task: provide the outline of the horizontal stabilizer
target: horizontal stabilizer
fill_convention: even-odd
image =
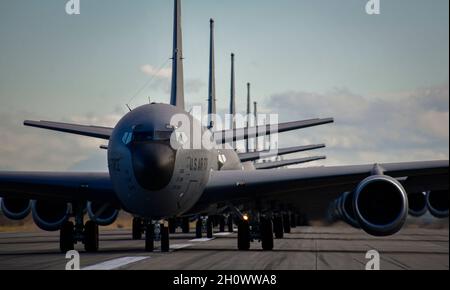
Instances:
[[[315,145],[299,146],[273,150],[261,151],[257,152],[241,153],[238,154],[241,161],[241,162],[245,162],[254,161],[260,159],[268,158],[278,156],[307,151],[318,149],[326,147],[325,144],[319,144]]]
[[[255,168],[258,170],[267,169],[272,169],[284,167],[292,165],[295,165],[307,163],[315,161],[322,160],[326,159],[326,156],[318,156],[316,157],[310,157],[297,159],[287,160],[272,162],[261,163],[255,164]]]
[[[324,119],[314,119],[308,120],[283,123],[278,124],[278,126],[268,125],[264,125],[256,127],[244,128],[237,129],[233,130],[226,130],[214,132],[214,136],[216,143],[221,144],[229,143],[237,141],[244,140],[261,136],[275,134],[289,131],[317,126],[331,123],[335,122],[333,118],[326,118]]]
[[[44,129],[73,134],[91,137],[109,140],[113,130],[113,128],[96,126],[90,126],[74,124],[63,123],[46,121],[27,121],[23,122],[25,126],[29,126]]]

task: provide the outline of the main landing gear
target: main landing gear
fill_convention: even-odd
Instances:
[[[84,210],[83,206],[78,205],[74,205],[75,223],[69,221],[64,224],[63,225],[60,230],[60,249],[63,254],[71,250],[74,250],[74,245],[79,242],[83,242],[86,252],[97,252],[99,248],[99,228],[97,224],[92,221],[87,221],[84,225],[83,218],[84,214]]]
[[[214,225],[212,217],[200,217],[197,219],[196,226],[196,237],[197,239],[201,239],[203,237],[203,233],[206,232],[206,238],[211,239],[213,238],[213,229]]]
[[[274,244],[274,236],[272,220],[269,216],[264,215],[260,215],[254,219],[252,219],[247,215],[243,215],[238,222],[238,249],[241,251],[247,251],[250,249],[252,241],[259,240],[264,251],[269,251],[273,250]]]

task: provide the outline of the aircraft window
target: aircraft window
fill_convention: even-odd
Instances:
[[[133,141],[137,142],[154,141],[165,141],[170,140],[172,135],[173,131],[154,131],[149,132],[134,132],[133,137]]]
[[[154,138],[154,140],[170,140],[173,133],[173,129],[172,131],[155,131]]]
[[[151,132],[134,132],[133,137],[133,141],[137,142],[152,141],[154,138],[154,133],[153,131]]]

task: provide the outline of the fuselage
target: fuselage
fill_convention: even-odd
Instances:
[[[174,106],[163,104],[150,104],[139,107],[125,115],[117,124],[110,139],[108,150],[108,167],[114,189],[125,210],[135,215],[156,219],[179,216],[191,209],[200,198],[207,184],[211,172],[215,170],[230,170],[243,169],[242,165],[235,150],[212,148],[198,141],[199,137],[213,140],[213,133],[188,113]]]

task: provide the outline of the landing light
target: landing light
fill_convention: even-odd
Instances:
[[[246,221],[250,220],[249,219],[249,216],[246,214],[243,215],[243,220]]]

